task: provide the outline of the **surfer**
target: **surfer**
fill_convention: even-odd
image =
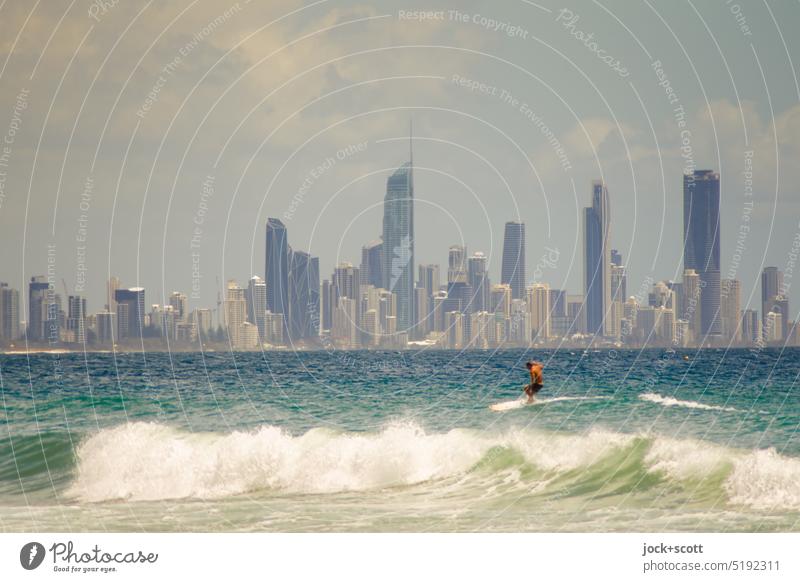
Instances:
[[[528,403],[533,403],[535,394],[539,392],[543,387],[543,375],[542,373],[543,367],[541,363],[534,361],[528,361],[526,366],[530,374],[530,382],[524,389],[525,394],[528,396]]]

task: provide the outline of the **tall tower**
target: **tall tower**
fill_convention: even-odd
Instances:
[[[394,172],[388,179],[384,203],[383,226],[383,287],[397,295],[397,332],[408,331],[413,323],[414,307],[414,260],[413,153],[410,153],[410,160]]]
[[[448,263],[448,284],[457,283],[467,283],[467,266],[466,259],[467,251],[466,246],[454,245],[449,248]]]
[[[525,262],[525,225],[521,222],[509,221],[505,225],[501,275],[501,284],[510,285],[513,299],[525,299],[525,281],[526,277]]]
[[[266,341],[266,285],[263,279],[255,275],[249,280],[248,287],[245,293],[247,309],[247,320],[252,324],[256,325],[261,341]]]
[[[319,332],[319,262],[317,257],[313,257],[308,253],[301,251],[292,251],[291,256],[291,264],[289,281],[290,285],[290,330],[292,338],[297,339],[308,338],[317,336]]]
[[[771,266],[763,268],[761,279],[762,305],[762,321],[766,321],[767,314],[773,310],[775,298],[784,293],[784,279],[783,272],[776,267]]]
[[[48,320],[50,319],[48,305],[52,293],[50,286],[45,277],[41,276],[31,277],[29,285],[28,306],[29,312],[27,326],[27,338],[34,341],[47,339],[47,334]]]
[[[122,339],[127,338],[141,338],[144,327],[144,319],[145,289],[140,287],[125,289],[116,289],[114,298],[117,308],[118,316],[117,320],[118,332],[118,338]]]
[[[365,285],[372,285],[376,288],[381,288],[383,284],[383,270],[382,266],[383,250],[383,240],[377,239],[362,247],[362,258],[360,268],[361,283]]]
[[[468,261],[468,283],[471,289],[472,295],[472,311],[483,311],[488,310],[490,293],[490,283],[487,270],[488,261],[486,255],[481,252],[476,252]]]
[[[596,335],[606,335],[605,318],[610,315],[611,291],[610,209],[610,203],[607,189],[602,181],[594,180],[592,186],[592,206],[584,209],[584,283],[587,332]]]
[[[289,310],[289,250],[287,230],[284,224],[278,218],[268,218],[266,229],[265,279],[267,290],[267,309],[275,314],[284,314],[284,324],[288,326]]]
[[[17,289],[10,288],[6,283],[0,283],[0,338],[7,340],[17,340],[20,334],[19,317],[19,293]]]
[[[720,299],[721,288],[720,273],[720,187],[719,174],[709,170],[698,170],[692,174],[684,174],[684,269],[695,269],[702,284],[700,338],[721,336]]]

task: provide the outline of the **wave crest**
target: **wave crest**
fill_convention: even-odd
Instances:
[[[663,481],[671,490],[684,490],[686,503],[700,496],[700,489],[727,498],[729,502],[758,509],[800,509],[800,459],[782,456],[773,450],[742,451],[695,440],[624,434],[596,429],[582,434],[551,433],[528,429],[513,429],[499,434],[458,428],[444,433],[427,433],[414,423],[396,423],[376,433],[344,433],[318,427],[295,437],[277,427],[267,425],[250,432],[214,433],[192,433],[156,423],[135,422],[101,430],[85,440],[77,449],[77,472],[67,494],[80,500],[93,502],[117,499],[150,500],[185,498],[212,499],[269,489],[290,493],[328,493],[374,490],[452,479],[447,488],[473,487],[483,496],[500,483],[517,482],[520,474],[526,475],[516,494],[562,495],[565,486],[588,495],[608,487],[618,494],[632,493]],[[533,469],[520,472],[521,463]]]

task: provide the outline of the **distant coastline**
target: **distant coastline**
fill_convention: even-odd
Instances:
[[[315,346],[299,346],[295,347],[285,346],[246,350],[233,350],[226,345],[203,346],[202,350],[195,346],[174,346],[166,347],[123,345],[113,349],[96,347],[52,348],[33,346],[27,349],[0,349],[0,356],[90,354],[165,353],[177,354],[182,353],[234,353],[238,354],[257,353],[326,352],[372,352],[377,353],[396,352],[441,351],[488,352],[522,350],[531,351],[586,351],[597,352],[659,350],[666,350],[678,353],[687,353],[710,350],[751,350],[774,349],[796,349],[800,346],[778,343],[761,346],[740,345],[724,346],[680,347],[652,345],[640,346],[616,346],[600,345],[596,346],[556,345],[551,346],[545,345],[526,346],[512,345],[494,348],[467,348],[459,350],[437,346],[412,346],[402,349],[394,349],[340,348],[334,349]]]

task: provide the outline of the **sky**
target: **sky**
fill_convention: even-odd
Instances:
[[[504,222],[521,219],[527,226],[527,273],[552,287],[582,292],[582,208],[590,204],[591,181],[603,179],[611,199],[611,241],[627,265],[629,295],[651,280],[679,279],[682,271],[682,175],[686,169],[712,169],[721,173],[721,276],[742,280],[742,307],[760,307],[760,269],[773,265],[785,271],[793,318],[800,303],[800,283],[792,287],[794,256],[800,245],[800,70],[800,43],[791,24],[800,21],[800,4],[792,2],[644,1],[379,2],[259,0],[41,1],[0,0],[0,280],[22,290],[31,276],[49,274],[57,279],[56,291],[86,295],[90,313],[103,309],[107,277],[117,275],[125,286],[145,286],[147,304],[164,303],[175,289],[191,296],[191,307],[213,306],[225,280],[264,276],[264,235],[267,216],[284,220],[292,247],[319,255],[323,278],[341,261],[360,262],[360,247],[380,236],[385,179],[409,157],[409,126],[413,123],[416,262],[446,265],[448,247],[457,243],[488,254],[492,279],[499,280]]]

